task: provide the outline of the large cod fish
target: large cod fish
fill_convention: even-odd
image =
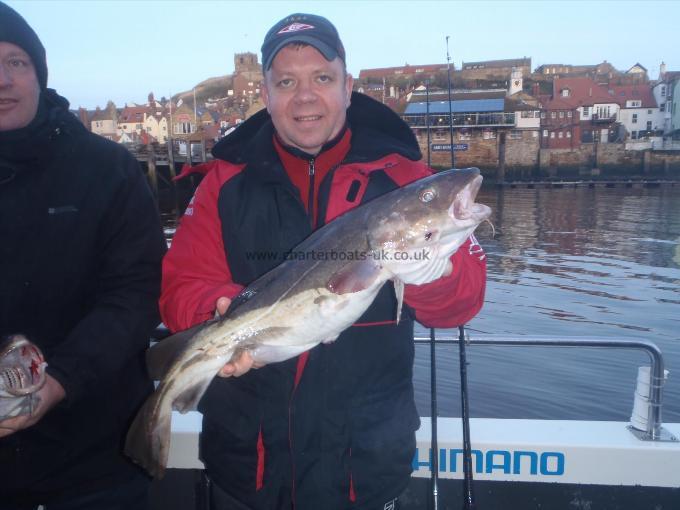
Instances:
[[[389,280],[394,281],[400,315],[404,284],[398,277],[405,267],[403,260],[409,256],[408,269],[413,270],[414,259],[428,263],[422,253],[451,254],[468,238],[479,224],[490,216],[491,208],[474,202],[482,181],[477,168],[453,169],[435,174],[383,195],[344,214],[312,234],[291,252],[306,257],[291,257],[249,285],[235,300],[238,304],[224,317],[212,320],[163,340],[148,351],[147,361],[151,377],[161,380],[158,387],[141,408],[128,433],[125,452],[155,477],[162,477],[167,463],[171,432],[171,414],[173,409],[184,413],[195,408],[214,376],[235,355],[247,350],[254,360],[261,363],[271,363],[289,359],[321,343],[335,340],[341,332],[352,325],[371,304],[381,287]]]

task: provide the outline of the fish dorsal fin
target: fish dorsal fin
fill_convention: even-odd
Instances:
[[[359,292],[368,288],[376,281],[382,269],[371,257],[363,260],[353,261],[345,265],[338,271],[332,274],[326,285],[327,289],[335,294],[343,294]]]
[[[401,316],[403,306],[404,290],[404,283],[400,278],[395,278],[393,282],[394,284],[395,293],[397,301],[397,306],[396,323],[399,324]]]
[[[189,342],[196,333],[199,330],[216,321],[212,319],[188,329],[172,335],[160,341],[148,349],[146,353],[146,360],[148,373],[152,380],[161,380],[165,375],[181,353],[185,351]]]

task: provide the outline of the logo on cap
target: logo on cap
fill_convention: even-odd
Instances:
[[[300,23],[293,23],[285,27],[280,30],[277,34],[282,34],[294,32],[317,28],[311,25]]]

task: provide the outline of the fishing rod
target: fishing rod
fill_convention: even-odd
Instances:
[[[465,331],[464,326],[459,326],[459,356],[461,391],[462,423],[463,429],[463,455],[464,477],[463,495],[464,497],[463,510],[475,510],[476,506],[473,491],[472,482],[473,484],[469,416],[468,394],[467,379],[467,364],[465,348]],[[449,36],[446,36],[447,71],[448,87],[449,117],[450,145],[451,168],[455,168],[455,164],[453,130],[453,120],[451,90],[451,84],[450,63],[451,59],[449,51]]]
[[[472,458],[470,437],[469,414],[467,378],[467,364],[465,348],[466,337],[464,326],[459,326],[459,359],[460,365],[461,397],[463,436],[463,454],[464,480],[463,493],[464,499],[463,510],[476,510],[476,505],[473,491]]]
[[[431,386],[431,481],[432,497],[431,506],[432,510],[438,510],[438,473],[439,469],[438,456],[438,442],[437,419],[438,413],[436,383],[436,341],[435,328],[430,328],[430,364]],[[428,168],[431,168],[431,138],[430,125],[429,80],[426,80],[426,122],[427,144],[427,162]]]

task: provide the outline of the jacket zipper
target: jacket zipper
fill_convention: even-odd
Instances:
[[[316,225],[316,218],[314,205],[315,185],[315,160],[311,159],[309,162],[309,167],[308,171],[309,175],[308,205],[308,212],[310,219],[310,223],[313,230],[315,229]]]

